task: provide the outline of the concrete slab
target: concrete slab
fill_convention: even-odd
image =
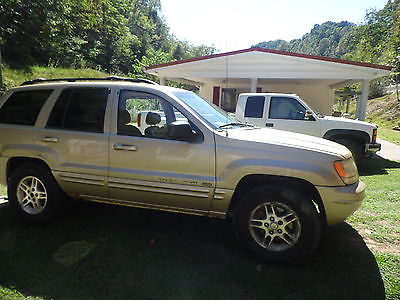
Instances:
[[[381,139],[377,139],[377,142],[382,144],[382,149],[378,152],[375,154],[385,159],[395,161],[400,161],[400,146],[397,145],[386,141]]]

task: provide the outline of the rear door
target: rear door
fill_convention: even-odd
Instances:
[[[78,88],[67,88],[63,90],[52,108],[47,122],[43,128],[39,129],[39,144],[44,160],[48,162],[55,175],[56,179],[64,190],[78,194],[83,197],[88,196],[107,197],[106,181],[108,170],[108,133],[105,133],[104,122],[106,109],[110,92],[109,88],[101,87],[82,87]]]
[[[117,133],[110,135],[110,149],[109,194],[111,199],[126,204],[131,203],[136,206],[155,207],[172,210],[176,209],[202,213],[210,209],[213,189],[215,185],[215,147],[212,133],[203,132],[187,118],[187,113],[173,106],[167,98],[150,93],[137,90],[121,90],[119,98],[118,111],[114,126]],[[203,141],[199,143],[192,143],[171,139],[168,135],[168,126],[173,122],[183,122],[190,123],[196,134],[203,135]],[[140,120],[147,123],[143,132],[138,129],[137,117],[142,112],[146,112],[147,117]],[[127,111],[130,116],[130,120],[124,120],[121,116],[126,115]],[[132,126],[131,130],[125,127]]]

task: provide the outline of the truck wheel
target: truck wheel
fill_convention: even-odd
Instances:
[[[321,220],[311,200],[306,198],[301,194],[294,190],[278,186],[267,185],[254,189],[246,194],[236,208],[233,217],[233,223],[234,231],[239,242],[252,252],[265,261],[271,263],[287,264],[300,263],[310,256],[317,246],[320,239],[321,231]]]
[[[334,142],[336,142],[347,147],[351,152],[354,159],[358,167],[360,165],[363,159],[364,155],[364,153],[362,147],[357,143],[353,141],[346,139],[340,139],[336,141]]]
[[[30,163],[19,166],[11,175],[8,182],[8,196],[9,204],[18,216],[24,221],[30,223],[47,223],[55,220],[65,208],[66,200],[66,196],[60,188],[51,173],[41,166]]]

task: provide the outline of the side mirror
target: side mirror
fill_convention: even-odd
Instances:
[[[195,132],[192,128],[192,126],[188,123],[176,122],[172,122],[172,123],[168,125],[168,136],[172,139],[189,142],[192,143],[199,143],[203,141],[203,135]]]
[[[306,111],[304,116],[305,120],[314,121],[315,121],[315,119],[311,111],[307,110]]]

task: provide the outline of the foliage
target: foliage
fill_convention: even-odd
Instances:
[[[134,64],[142,61],[143,57],[150,54],[159,54],[158,58],[163,62],[163,57],[176,60],[194,56],[210,54],[215,51],[215,47],[199,46],[193,46],[186,42],[177,40],[169,31],[161,13],[161,5],[159,0],[56,0],[31,1],[17,0],[1,0],[0,5],[0,43],[4,59],[8,64],[14,67],[23,67],[36,64],[41,65],[99,69],[112,73],[135,74],[138,69]],[[158,59],[153,59],[155,63],[160,63]]]
[[[310,32],[306,34],[300,39],[295,39],[289,42],[282,40],[278,40],[266,42],[262,42],[255,45],[252,47],[262,47],[279,50],[303,53],[313,55],[335,57],[340,57],[349,52],[352,46],[350,43],[350,37],[356,26],[352,23],[344,21],[337,23],[329,21],[320,25],[316,24]]]
[[[69,68],[32,66],[24,69],[14,69],[7,67],[4,68],[4,76],[6,79],[6,89],[17,86],[26,81],[35,78],[45,78],[49,79],[54,78],[81,77],[92,78],[109,76],[109,74],[95,70],[91,69],[79,69],[77,70]]]

